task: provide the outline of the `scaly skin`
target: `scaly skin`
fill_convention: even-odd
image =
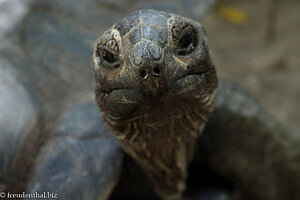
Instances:
[[[99,38],[95,46],[94,57],[96,80],[96,102],[100,108],[104,120],[120,141],[125,151],[131,155],[143,168],[152,182],[156,193],[163,199],[180,199],[185,189],[188,166],[192,160],[197,138],[200,136],[209,115],[213,111],[217,83],[216,72],[208,51],[206,35],[200,24],[192,20],[179,16],[155,10],[140,10],[121,20]]]
[[[21,193],[25,191],[29,193],[47,191],[58,193],[59,199],[105,199],[117,181],[118,174],[121,169],[122,158],[123,152],[120,151],[119,144],[106,128],[92,102],[93,96],[93,75],[90,69],[92,45],[96,36],[110,25],[128,12],[144,7],[154,7],[176,12],[201,20],[216,1],[191,1],[187,4],[185,0],[169,0],[165,1],[155,0],[150,2],[145,0],[134,1],[64,0],[33,0],[28,4],[23,1],[16,5],[24,14],[18,23],[0,42],[0,141],[0,192],[5,191]],[[21,5],[26,4],[27,9],[23,9]],[[44,110],[41,106],[49,108]]]
[[[224,177],[231,182],[240,193],[242,199],[268,199],[275,200],[300,198],[299,190],[300,186],[300,143],[299,138],[270,117],[261,107],[241,90],[233,85],[221,82],[217,98],[217,105],[213,113],[216,95],[217,81],[216,72],[209,54],[205,32],[198,22],[176,15],[153,10],[140,10],[129,15],[116,24],[99,38],[95,46],[94,55],[96,86],[96,101],[101,111],[104,120],[117,136],[125,151],[137,161],[149,177],[158,196],[163,199],[181,199],[186,186],[187,170],[192,160],[196,149],[195,162]],[[202,136],[203,129],[211,113],[212,114]]]

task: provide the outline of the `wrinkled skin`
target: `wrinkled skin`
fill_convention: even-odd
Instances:
[[[46,191],[56,193],[59,199],[102,199],[158,199],[146,175],[139,165],[122,151],[119,143],[109,129],[105,126],[93,101],[93,74],[90,66],[93,42],[107,28],[133,10],[144,7],[157,8],[201,20],[214,0],[210,1],[182,0],[158,1],[145,1],[51,0],[32,0],[27,12],[15,28],[0,41],[0,191],[20,193],[25,192],[29,193]],[[195,156],[188,173],[186,190],[184,196],[190,199],[224,199],[235,190],[245,199],[297,199],[299,195],[299,139],[267,114],[258,104],[235,85],[220,81],[216,99],[216,106],[201,137],[199,138]]]
[[[123,152],[119,144],[111,132],[104,125],[93,100],[93,77],[91,65],[91,57],[93,44],[98,34],[102,32],[129,12],[142,7],[158,7],[165,10],[178,12],[201,20],[215,0],[189,2],[198,7],[191,7],[183,1],[179,0],[163,1],[152,1],[149,5],[148,1],[128,1],[68,0],[36,0],[32,0],[29,5],[20,0],[26,7],[24,15],[13,29],[0,40],[0,176],[0,190],[8,192],[40,192],[47,191],[57,193],[60,199],[107,199],[117,182],[123,167]],[[133,175],[133,177],[140,177],[142,173]],[[142,183],[148,182],[144,179]]]
[[[99,38],[95,46],[94,55],[96,86],[96,101],[101,110],[104,120],[116,135],[126,152],[132,156],[142,167],[150,179],[157,194],[163,199],[181,199],[185,190],[188,167],[192,160],[195,148],[199,148],[195,159],[201,164],[216,169],[216,173],[224,173],[226,178],[241,190],[246,199],[295,199],[300,196],[296,188],[300,185],[300,157],[299,140],[292,135],[288,135],[286,130],[278,125],[267,116],[250,100],[241,94],[236,97],[234,93],[226,94],[231,88],[222,88],[223,98],[229,98],[234,103],[233,110],[237,109],[241,115],[231,122],[224,123],[228,119],[219,119],[214,123],[214,118],[219,117],[219,110],[208,124],[209,130],[205,135],[201,136],[204,127],[213,109],[216,92],[217,80],[214,66],[209,55],[205,32],[199,23],[180,16],[153,10],[140,10],[129,15],[116,24]],[[244,114],[251,122],[254,115],[258,127],[249,127],[249,122],[244,122]],[[255,143],[260,143],[267,138],[263,147],[256,147]],[[285,184],[289,183],[288,187],[281,184],[282,177],[287,177]],[[238,127],[242,132],[232,129],[230,123],[237,123],[234,128]],[[198,158],[204,158],[205,162],[201,162]],[[227,138],[223,138],[224,130]],[[243,140],[243,135],[248,137]],[[198,138],[199,144],[195,145]],[[229,112],[233,109],[229,106]]]
[[[205,32],[199,23],[182,17],[154,10],[139,10],[123,19],[106,32],[98,41],[95,48],[94,56],[96,80],[96,101],[101,109],[104,120],[117,136],[126,151],[138,161],[146,171],[153,183],[156,191],[163,199],[180,199],[185,188],[185,183],[187,175],[187,169],[192,159],[197,138],[201,135],[204,125],[213,109],[217,84],[216,72],[209,55]]]

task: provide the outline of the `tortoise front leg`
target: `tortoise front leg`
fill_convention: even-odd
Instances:
[[[300,199],[300,137],[274,119],[241,89],[230,83],[221,82],[217,98],[217,106],[215,112],[213,113],[199,142],[197,154],[197,161],[231,181],[237,189],[241,190],[244,199],[270,199],[274,200],[281,199]]]

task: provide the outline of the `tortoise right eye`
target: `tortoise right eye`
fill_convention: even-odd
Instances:
[[[114,63],[117,59],[117,56],[110,52],[104,50],[103,52],[102,50],[102,58],[106,61],[110,63]]]
[[[100,65],[107,68],[118,68],[119,66],[118,56],[113,52],[105,48],[101,48],[100,46],[97,51],[97,56],[99,59],[99,65]]]

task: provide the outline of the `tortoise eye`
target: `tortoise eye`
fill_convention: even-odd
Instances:
[[[119,66],[119,62],[117,54],[106,48],[101,46],[97,49],[96,56],[97,56],[99,61],[99,65],[100,65],[107,68],[118,68]]]
[[[197,33],[195,31],[192,26],[188,26],[184,28],[179,37],[177,45],[177,51],[178,55],[186,55],[190,54],[194,50],[198,43],[197,37]]]
[[[117,68],[120,66],[119,57],[119,48],[117,42],[113,37],[108,34],[108,36],[105,35],[98,43],[96,47],[95,54],[96,59],[98,63],[98,65],[107,68]]]
[[[103,61],[104,59],[106,62],[113,63],[117,60],[117,56],[114,54],[105,50],[103,50],[99,53],[102,54]]]

